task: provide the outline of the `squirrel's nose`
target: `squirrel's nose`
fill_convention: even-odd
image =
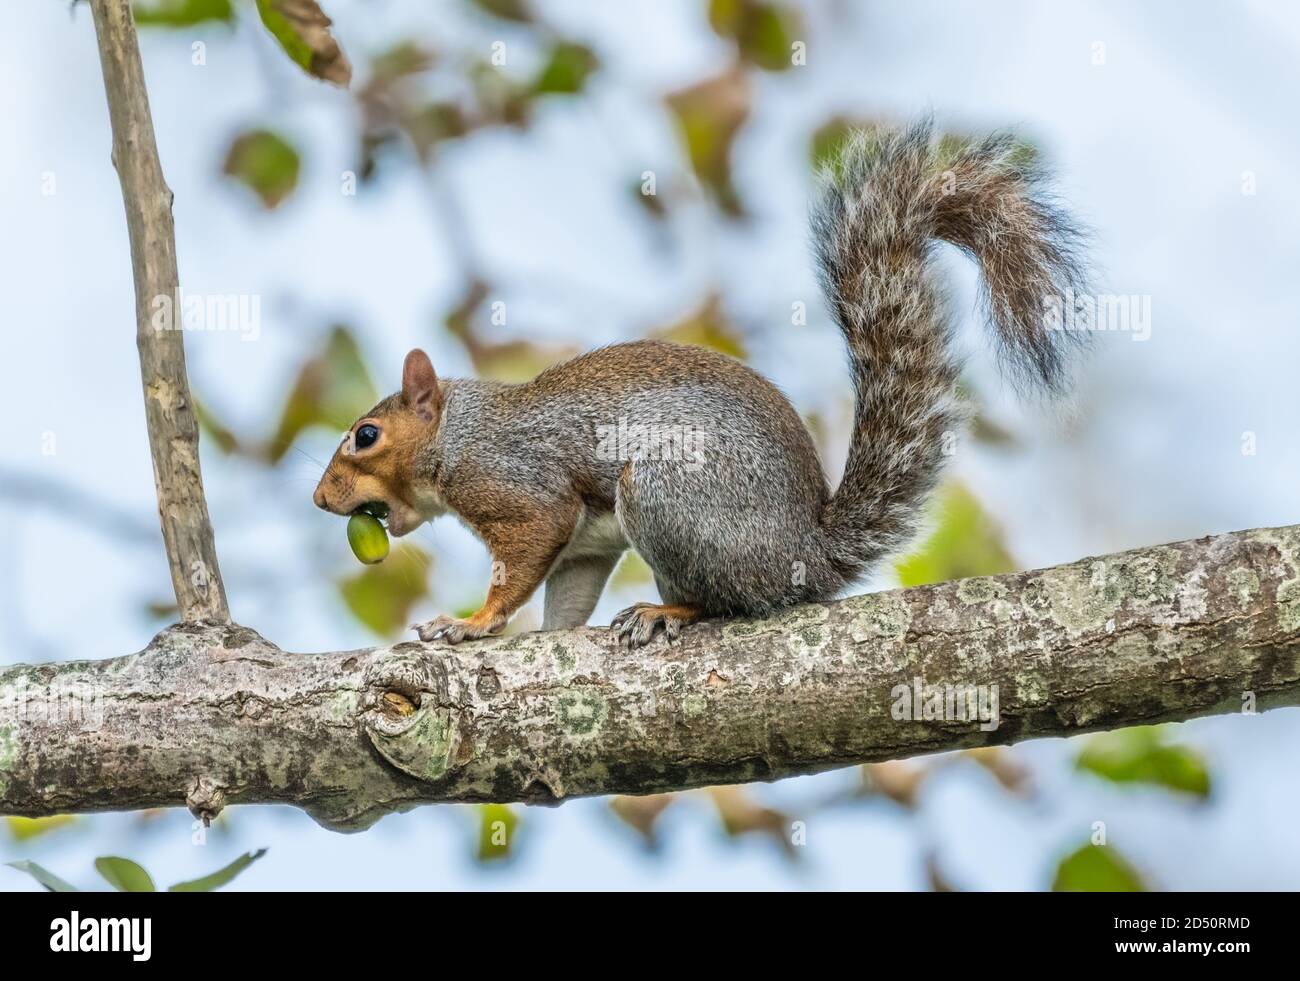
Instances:
[[[314,493],[313,498],[315,505],[324,510],[329,510],[327,499],[323,488],[318,486]]]

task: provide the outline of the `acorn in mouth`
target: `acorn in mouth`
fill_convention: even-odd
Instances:
[[[347,527],[347,535],[349,543],[356,558],[364,564],[376,564],[384,560],[389,553],[389,542],[387,532],[382,521],[388,514],[388,506],[380,502],[373,502],[361,506],[350,515]]]

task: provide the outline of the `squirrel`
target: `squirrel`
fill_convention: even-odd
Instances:
[[[958,146],[935,139],[930,120],[853,135],[825,183],[810,220],[820,281],[847,345],[856,400],[851,445],[840,486],[831,492],[811,436],[793,406],[772,383],[739,361],[706,348],[652,340],[613,344],[553,366],[522,384],[438,377],[427,355],[417,348],[405,357],[401,391],[381,401],[346,433],[313,494],[317,506],[339,515],[378,509],[396,537],[447,511],[456,514],[490,549],[495,573],[481,609],[467,618],[439,617],[414,627],[420,639],[454,643],[497,633],[544,581],[543,631],[584,625],[623,551],[634,547],[652,570],[662,602],[637,604],[616,615],[610,627],[627,646],[647,645],[659,632],[671,642],[687,624],[706,618],[765,615],[797,603],[831,599],[907,543],[945,463],[944,445],[965,418],[955,387],[959,366],[930,256],[938,240],[950,242],[979,263],[987,311],[1006,369],[1051,394],[1063,388],[1072,334],[1048,328],[1043,304],[1082,284],[1079,229],[1047,194],[1044,174],[1014,138],[1004,134]]]

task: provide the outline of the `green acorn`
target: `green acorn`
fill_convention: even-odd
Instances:
[[[350,516],[347,527],[347,537],[352,550],[359,561],[366,564],[375,564],[384,560],[389,552],[389,543],[387,533],[382,523],[373,515],[366,513],[355,513]]]

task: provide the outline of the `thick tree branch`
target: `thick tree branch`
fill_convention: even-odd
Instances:
[[[137,341],[160,519],[173,585],[183,621],[230,619],[204,494],[198,452],[198,428],[187,380],[180,311],[175,309],[179,282],[171,207],[172,195],[166,184],[157,151],[130,0],[91,0],[113,136],[112,158],[120,179],[128,224],[136,300]],[[153,324],[160,302],[171,312],[170,329],[158,329]]]
[[[450,647],[415,643],[317,655],[287,654],[244,627],[196,623],[169,628],[140,653],[113,659],[0,669],[0,813],[28,815],[178,805],[209,815],[232,803],[284,802],[300,805],[325,825],[342,830],[362,829],[387,812],[434,801],[555,801],[578,795],[658,792],[718,783],[752,781],[959,748],[1300,702],[1300,526],[1237,533],[1122,553],[1043,570],[875,594],[796,608],[770,620],[707,623],[633,653],[617,647],[604,629],[525,634]],[[985,720],[946,713],[909,719],[918,678],[925,705],[930,686],[978,686]]]

